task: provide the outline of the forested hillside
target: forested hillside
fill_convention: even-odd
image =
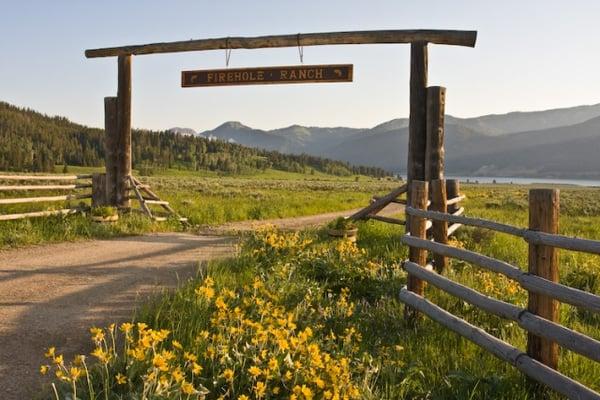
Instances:
[[[134,168],[177,168],[195,170],[209,170],[230,173],[239,173],[270,168],[293,172],[309,172],[313,170],[336,175],[365,174],[378,177],[388,175],[382,168],[360,166],[353,166],[346,162],[336,161],[308,155],[291,155],[251,148],[228,142],[178,134],[170,132],[157,132],[142,130],[133,130],[133,148],[132,146]],[[100,129],[86,127],[72,122],[63,117],[50,117],[29,109],[19,108],[0,101],[0,170],[16,171],[53,172],[56,165],[102,166],[104,157],[103,138],[104,132]]]

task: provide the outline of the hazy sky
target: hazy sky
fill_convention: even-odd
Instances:
[[[0,100],[48,113],[66,116],[74,121],[98,127],[103,125],[103,97],[116,94],[116,58],[84,59],[85,48],[216,37],[349,30],[429,28],[478,30],[476,48],[430,45],[430,84],[447,87],[447,112],[457,116],[471,116],[520,110],[535,110],[600,102],[600,1],[507,1],[365,1],[281,0],[259,1],[160,1],[0,0]],[[218,51],[138,56],[133,58],[133,126],[142,128],[165,129],[175,125],[210,130],[225,121],[236,120],[257,128],[281,127],[296,123],[306,125],[369,127],[390,119],[408,115],[409,45],[354,45],[348,46],[305,47],[304,63],[355,63],[354,83],[205,88],[180,88],[180,71],[186,69],[220,68],[225,66],[225,51]],[[258,50],[233,50],[230,67],[299,64],[298,48]]]

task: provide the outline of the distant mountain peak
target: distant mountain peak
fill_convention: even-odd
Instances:
[[[216,129],[232,129],[236,130],[247,129],[253,129],[249,127],[238,121],[228,121],[215,128]]]

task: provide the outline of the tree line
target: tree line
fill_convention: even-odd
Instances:
[[[209,170],[232,174],[236,174],[272,168],[277,170],[306,173],[317,171],[340,176],[358,174],[380,177],[390,175],[385,170],[376,167],[362,166],[355,166],[348,163],[304,154],[294,155],[246,147],[238,144],[164,131],[132,130],[132,156],[134,168],[147,170],[173,168],[192,170]],[[27,108],[20,108],[0,101],[0,170],[9,171],[38,172],[54,172],[57,165],[69,165],[97,167],[104,165],[104,130],[87,127],[74,123],[63,117],[51,117]]]

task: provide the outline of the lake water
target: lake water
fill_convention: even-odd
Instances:
[[[448,175],[445,179],[457,179],[463,183],[490,183],[507,184],[515,184],[526,185],[533,184],[556,185],[574,185],[588,187],[600,187],[600,180],[574,179],[544,178],[505,177],[463,176]],[[400,174],[400,175],[405,181],[407,176]]]
[[[494,183],[492,182],[507,184],[542,184],[565,185],[574,185],[590,187],[600,187],[600,180],[567,179],[547,178],[533,178],[511,177],[476,177],[454,176],[447,176],[446,179],[458,179],[462,182],[479,183]]]

